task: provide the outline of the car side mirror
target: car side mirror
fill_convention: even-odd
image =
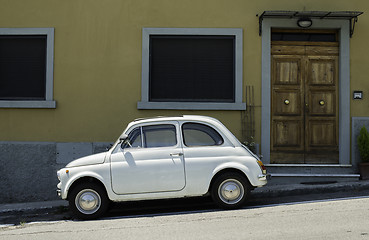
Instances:
[[[131,145],[127,134],[123,134],[119,139],[121,146],[121,148],[124,148],[125,145],[129,145],[127,146],[132,147]]]
[[[119,139],[120,143],[121,143],[127,140],[128,139],[128,135],[127,134],[123,134]]]

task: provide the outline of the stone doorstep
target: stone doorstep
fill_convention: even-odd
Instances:
[[[360,176],[360,174],[308,174],[290,173],[270,173],[270,174],[272,178],[275,177],[324,177],[341,178],[359,178]]]

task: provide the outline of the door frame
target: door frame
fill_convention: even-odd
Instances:
[[[350,165],[350,87],[346,88],[350,85],[350,54],[349,50],[350,46],[350,22],[346,20],[329,20],[313,19],[313,25],[308,29],[338,29],[339,43],[339,81],[338,85],[339,105],[339,113],[338,117],[339,131],[339,165]],[[263,162],[266,164],[270,164],[270,133],[271,128],[270,124],[271,114],[271,32],[272,28],[283,28],[298,29],[296,19],[264,19],[262,23],[262,59],[261,74],[262,80],[261,91],[262,95],[261,104],[261,153],[263,156]],[[272,164],[276,166],[281,164]]]

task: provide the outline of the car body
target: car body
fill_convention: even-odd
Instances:
[[[77,217],[85,219],[92,219],[100,216],[106,211],[110,201],[129,201],[203,196],[211,193],[214,201],[220,206],[227,209],[237,208],[241,206],[247,198],[251,189],[263,186],[267,183],[266,170],[259,158],[237,140],[235,136],[219,121],[213,118],[204,116],[181,116],[179,117],[158,117],[146,119],[139,119],[130,123],[119,138],[107,152],[84,157],[71,162],[64,168],[57,172],[59,180],[58,193],[61,198],[69,200],[70,207]]]

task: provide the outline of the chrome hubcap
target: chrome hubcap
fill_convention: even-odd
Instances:
[[[99,194],[95,191],[91,189],[85,189],[81,191],[80,191],[76,197],[75,202],[76,206],[81,213],[88,214],[92,214],[96,212],[100,207],[101,201]]]
[[[239,202],[242,198],[244,195],[244,190],[243,186],[238,180],[234,179],[227,179],[221,183],[219,187],[218,192],[220,198],[224,203],[231,204],[235,204]]]

